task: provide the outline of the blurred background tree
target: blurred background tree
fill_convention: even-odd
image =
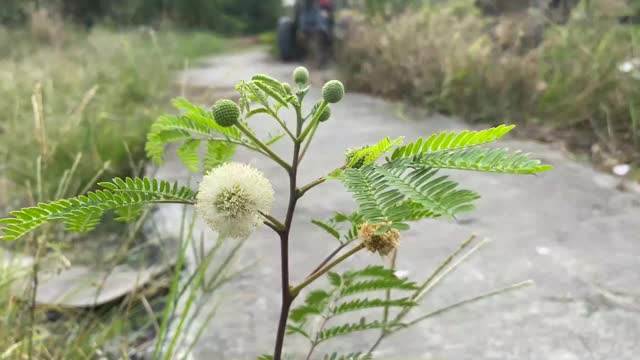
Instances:
[[[38,0],[3,0],[3,4],[0,10],[0,24],[9,25],[19,25],[27,21],[29,12],[36,7],[45,7],[64,15],[65,19],[89,27],[98,22],[105,22],[120,26],[137,25],[150,25],[168,21],[182,28],[210,30],[221,33],[255,33],[273,30],[281,11],[281,0],[275,0],[50,0],[46,1]]]

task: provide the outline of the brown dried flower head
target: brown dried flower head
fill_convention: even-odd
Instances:
[[[391,229],[382,234],[376,234],[376,231],[381,227],[387,224],[373,224],[365,223],[361,225],[359,232],[359,236],[367,249],[373,253],[377,253],[383,256],[385,256],[389,254],[398,247],[400,234],[398,230],[394,229]]]

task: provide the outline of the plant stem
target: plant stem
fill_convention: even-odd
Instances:
[[[319,125],[319,122],[316,122],[311,131],[308,138],[301,151],[299,158],[301,160],[303,159],[305,154],[311,143],[311,139],[312,140]]]
[[[382,333],[386,332],[386,326],[388,322],[389,318],[389,306],[385,306],[383,310],[383,326]],[[391,262],[390,266],[391,270],[395,270],[396,266],[397,254],[397,248],[393,253],[391,257]],[[391,298],[391,291],[389,288],[385,293],[385,298],[387,302],[389,302]]]
[[[316,179],[304,186],[298,189],[297,193],[299,198],[301,197],[307,192],[316,186],[317,186],[323,183],[327,180],[327,176],[329,176],[337,171],[340,171],[346,169],[346,165],[343,166],[338,168],[337,168],[331,172],[329,174]]]
[[[265,224],[270,227],[277,233],[279,234],[281,232],[285,229],[285,225],[283,224],[274,217],[268,214],[262,213],[261,211],[261,215],[265,218]]]
[[[27,352],[29,360],[33,359],[33,340],[35,333],[35,316],[37,296],[37,290],[39,282],[38,273],[39,275],[39,266],[40,256],[43,245],[40,240],[36,238],[36,247],[33,261],[32,272],[32,277],[31,281],[32,288],[29,311],[29,333],[27,347]]]
[[[323,176],[302,187],[297,191],[297,195],[298,197],[302,197],[305,193],[314,187],[323,183],[326,181],[326,178]]]
[[[292,171],[292,167],[266,145],[261,141],[248,129],[240,122],[236,122],[236,127],[246,136],[259,148],[264,151],[267,155],[279,164],[286,170],[291,173]],[[296,164],[297,160],[299,149],[296,153]]]
[[[307,278],[301,283],[291,289],[291,293],[295,296],[303,289],[311,283],[330,270],[334,267],[364,248],[365,247],[363,243],[361,243],[338,258],[324,267],[313,274]]]
[[[297,193],[297,175],[299,164],[300,142],[295,140],[291,167],[287,165],[288,169],[290,186],[289,201],[283,229],[279,232],[280,236],[281,260],[281,287],[282,301],[280,315],[277,331],[273,360],[281,360],[286,326],[291,305],[296,296],[291,292],[291,288],[289,282],[289,250],[288,246],[291,227],[298,198]],[[296,107],[297,122],[296,131],[296,138],[300,135],[302,123],[302,117],[300,107]]]
[[[317,266],[307,277],[311,276],[317,272],[324,266],[334,257],[345,247],[350,243],[345,242],[335,249]]]
[[[310,360],[313,353],[318,344],[317,342],[313,342],[306,357],[305,356],[305,360]]]
[[[513,284],[500,289],[488,292],[475,297],[458,302],[440,309],[434,311],[422,316],[417,318],[406,324],[403,324],[401,328],[409,327],[429,318],[449,311],[462,306],[482,300],[491,297],[502,294],[519,289],[524,287],[531,286],[535,284],[532,280],[527,280],[519,283]]]
[[[314,127],[316,127],[319,121],[321,115],[324,111],[328,104],[325,100],[321,100],[320,105],[317,110],[308,126],[304,129],[303,133],[297,137],[299,142],[302,142],[311,131]]]
[[[286,123],[280,119],[275,111],[271,111],[269,108],[269,110],[274,118],[280,125],[294,142],[298,141],[297,140],[296,136],[292,133],[286,125]]]

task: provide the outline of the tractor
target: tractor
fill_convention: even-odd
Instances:
[[[305,59],[313,66],[320,67],[326,65],[331,58],[334,39],[336,0],[295,0],[289,7],[290,16],[284,16],[279,19],[277,31],[277,42],[280,58],[284,61],[291,61]]]

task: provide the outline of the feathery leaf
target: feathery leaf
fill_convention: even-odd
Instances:
[[[482,145],[498,140],[511,131],[516,126],[512,125],[501,125],[496,127],[479,131],[470,131],[466,130],[458,133],[454,132],[442,132],[438,134],[434,134],[427,138],[420,138],[413,142],[398,148],[394,151],[391,157],[392,160],[421,154],[457,150]]]
[[[98,190],[72,198],[58,200],[46,203],[41,203],[36,206],[12,212],[12,218],[0,220],[0,232],[4,234],[0,239],[5,240],[16,240],[47,222],[63,221],[68,231],[83,232],[94,230],[104,212],[147,204],[162,202],[174,202],[192,204],[195,200],[195,193],[191,189],[166,182],[145,178],[127,179],[115,178],[110,182],[105,182],[98,184],[105,190]],[[124,219],[123,212],[119,212],[120,218]]]

